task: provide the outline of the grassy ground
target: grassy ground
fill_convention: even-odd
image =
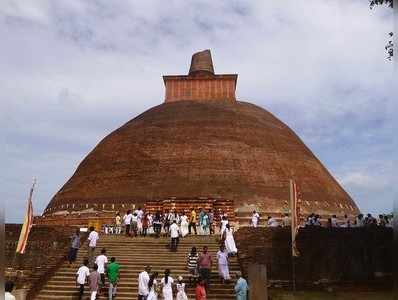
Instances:
[[[328,292],[308,291],[292,293],[293,292],[279,291],[274,291],[269,291],[270,295],[270,300],[394,300],[398,299],[396,295],[394,296],[392,291],[388,292]]]

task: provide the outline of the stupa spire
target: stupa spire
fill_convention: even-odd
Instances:
[[[208,48],[207,50],[201,51],[193,54],[192,56],[190,68],[189,73],[189,75],[193,75],[198,73],[198,72],[202,73],[203,72],[210,73],[214,76],[214,69],[210,50]]]

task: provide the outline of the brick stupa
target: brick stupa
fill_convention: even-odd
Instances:
[[[301,190],[301,210],[303,214],[314,212],[323,216],[348,214],[353,215],[359,212],[355,203],[317,158],[291,129],[269,112],[253,104],[236,100],[235,92],[237,80],[237,74],[215,75],[209,49],[193,55],[189,75],[175,75],[163,77],[166,90],[164,103],[148,110],[125,124],[104,138],[82,161],[73,175],[55,195],[42,215],[48,220],[62,216],[69,218],[80,215],[94,216],[112,215],[116,212],[139,206],[155,209],[174,208],[181,210],[194,206],[221,208],[238,217],[256,209],[267,215],[280,215],[288,210],[289,188],[289,179],[295,179]]]

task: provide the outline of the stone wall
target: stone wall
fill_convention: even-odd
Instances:
[[[341,228],[329,229],[321,227],[301,228],[297,240],[297,245],[301,255],[295,260],[297,281],[310,283],[324,279],[337,282],[366,281],[375,279],[379,276],[387,276],[391,274],[393,232],[391,228]],[[291,241],[290,228],[252,228],[246,227],[238,230],[235,234],[236,243],[239,250],[239,260],[244,274],[247,274],[247,267],[250,262],[267,264],[268,277],[272,280],[291,280],[292,276]]]
[[[64,261],[68,251],[70,243],[70,236],[75,231],[75,227],[61,226],[51,226],[37,225],[33,226],[29,238],[25,254],[22,255],[15,252],[19,237],[22,224],[5,224],[5,279],[14,281],[17,289],[27,289],[30,296],[29,290],[32,286],[39,287],[41,283],[45,282],[46,277]]]

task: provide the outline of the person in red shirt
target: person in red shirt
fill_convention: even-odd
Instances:
[[[210,278],[212,263],[212,258],[210,254],[208,252],[208,247],[204,245],[203,250],[203,251],[198,260],[199,273],[205,284],[206,291],[207,290],[209,290],[210,286]]]
[[[203,279],[199,277],[198,279],[198,283],[195,290],[196,300],[205,300],[207,299],[206,294],[205,283]]]

